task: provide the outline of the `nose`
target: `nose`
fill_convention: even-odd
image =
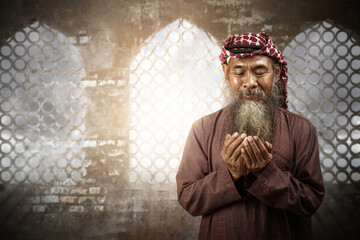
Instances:
[[[243,82],[242,87],[244,90],[249,89],[256,89],[258,87],[258,83],[255,77],[256,76],[252,76],[254,75],[250,73],[246,73],[243,79]]]

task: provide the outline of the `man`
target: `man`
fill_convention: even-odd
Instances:
[[[198,239],[311,239],[311,216],[319,207],[324,194],[324,189],[320,165],[316,131],[310,122],[304,118],[288,111],[286,101],[287,65],[281,53],[274,44],[267,33],[246,33],[246,34],[230,36],[224,43],[220,58],[225,77],[233,95],[233,101],[230,105],[195,122],[190,131],[185,147],[182,160],[177,175],[178,201],[193,216],[203,215]]]

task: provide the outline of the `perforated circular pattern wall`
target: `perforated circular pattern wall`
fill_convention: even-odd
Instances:
[[[284,50],[284,54],[289,66],[289,109],[308,118],[318,130],[320,154],[324,181],[335,183],[360,182],[360,79],[360,50],[359,39],[349,33],[328,22],[322,22],[299,34]]]
[[[57,182],[77,183],[85,172],[82,163],[83,156],[81,150],[82,132],[84,128],[82,121],[84,113],[82,109],[82,89],[80,82],[83,71],[78,50],[68,40],[64,35],[46,25],[39,22],[36,22],[11,36],[0,48],[0,151],[1,155],[0,164],[0,182],[50,183]]]
[[[222,95],[220,87],[222,80],[222,72],[218,57],[220,53],[220,49],[214,38],[184,20],[177,20],[146,40],[144,45],[131,66],[130,85],[130,129],[129,133],[130,141],[130,160],[129,181],[137,183],[164,183],[175,182],[175,177],[180,161],[185,141],[192,123],[198,118],[221,108],[222,104]]]

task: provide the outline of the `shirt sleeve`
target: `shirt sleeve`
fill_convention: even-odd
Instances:
[[[320,164],[317,137],[315,129],[312,127],[308,133],[302,133],[295,144],[294,165],[290,171],[284,171],[279,168],[273,159],[257,178],[250,174],[245,181],[244,188],[250,193],[266,204],[272,207],[285,210],[300,216],[311,216],[317,210],[321,203],[324,195],[324,189]]]
[[[239,194],[228,170],[225,164],[211,172],[209,172],[209,159],[205,152],[201,142],[197,136],[205,136],[200,133],[197,127],[193,125],[188,136],[185,146],[181,163],[176,177],[178,200],[180,205],[193,216],[206,215],[221,207],[238,200],[242,198]]]

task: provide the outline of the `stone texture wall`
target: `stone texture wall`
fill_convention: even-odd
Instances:
[[[0,183],[0,239],[196,239],[200,219],[192,217],[179,206],[176,199],[176,188],[174,184],[167,184],[163,186],[148,184],[132,184],[127,181],[126,171],[129,167],[128,150],[128,86],[130,64],[137,54],[145,39],[179,18],[183,18],[214,36],[219,44],[230,34],[249,31],[267,31],[281,49],[299,33],[318,21],[330,20],[359,35],[360,31],[359,22],[360,18],[358,1],[342,0],[301,1],[289,0],[280,1],[272,0],[185,0],[155,1],[135,0],[79,0],[75,1],[23,0],[12,1],[0,0],[0,39],[4,43],[8,36],[34,22],[39,20],[66,35],[80,51],[85,74],[82,80],[86,86],[84,94],[88,99],[86,106],[84,141],[82,150],[85,154],[84,164],[87,173],[77,185],[57,184],[14,184]],[[338,239],[345,236],[354,237],[359,235],[359,228],[354,224],[359,221],[359,214],[356,210],[359,203],[359,184],[327,185],[327,195],[321,208],[314,218],[314,239]]]

